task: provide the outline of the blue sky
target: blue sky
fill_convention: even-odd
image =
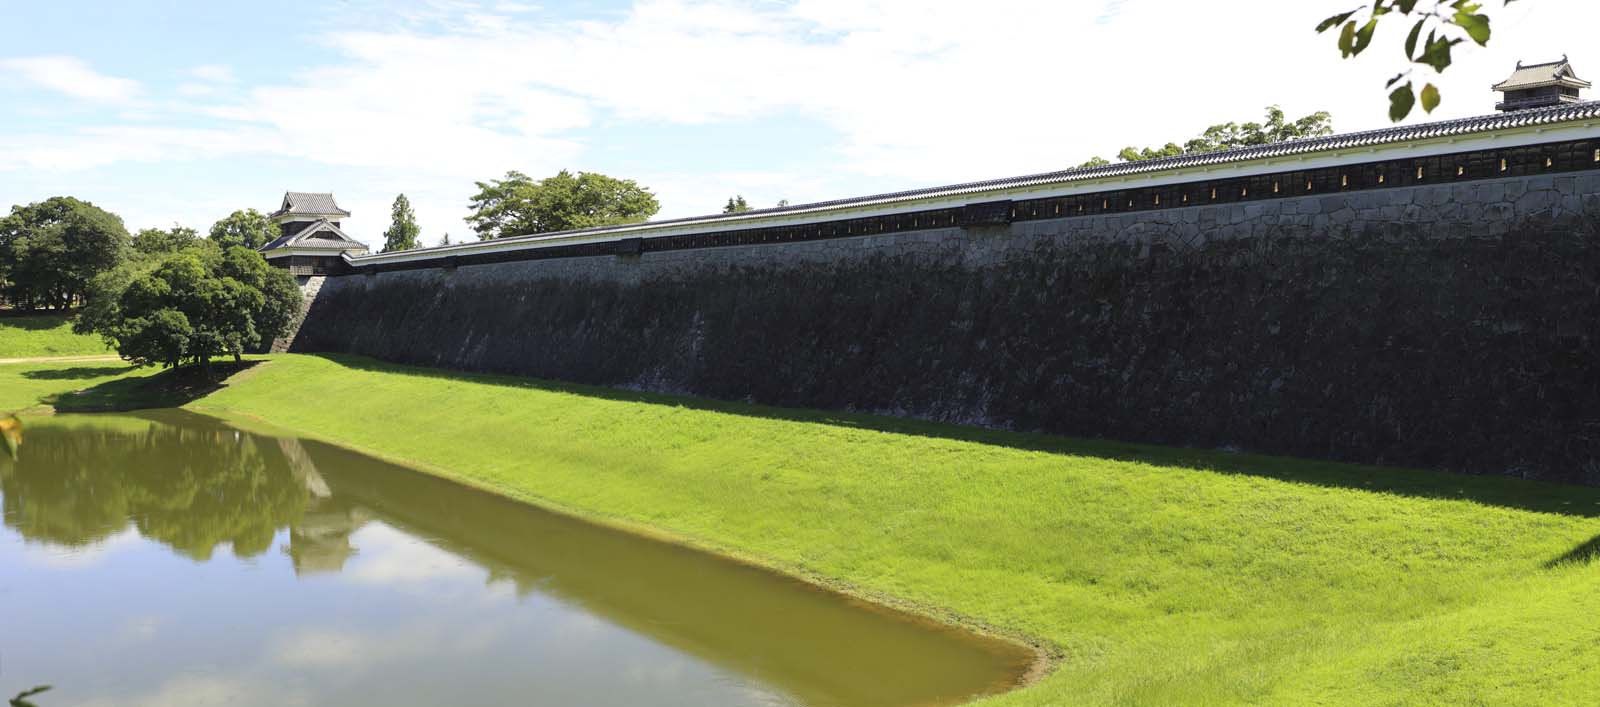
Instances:
[[[64,193],[86,198],[123,216],[131,229],[178,222],[201,229],[236,208],[273,209],[284,190],[332,191],[353,214],[348,231],[369,243],[379,238],[396,192],[413,199],[427,241],[471,236],[462,220],[474,183],[514,169],[542,177],[565,167],[633,178],[657,191],[666,217],[713,212],[734,192],[761,206],[785,197],[796,202],[1056,169],[1130,145],[1180,140],[1217,121],[1256,119],[1267,104],[1280,104],[1292,114],[1330,109],[1341,132],[1385,125],[1382,81],[1397,70],[1399,27],[1389,27],[1370,56],[1347,62],[1310,27],[1350,2],[1088,0],[1083,2],[840,0],[658,0],[552,3],[432,0],[244,3],[129,0],[118,2],[0,0],[0,207]],[[1487,113],[1494,102],[1487,86],[1507,74],[1518,59],[1546,60],[1569,52],[1580,74],[1600,70],[1589,36],[1600,8],[1577,0],[1521,0],[1497,15],[1497,36],[1488,48],[1464,52],[1440,82],[1446,98],[1435,118]]]

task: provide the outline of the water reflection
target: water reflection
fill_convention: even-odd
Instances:
[[[0,539],[0,566],[24,566],[22,577],[0,577],[0,593],[12,592],[0,615],[21,634],[47,637],[24,659],[0,636],[10,673],[61,685],[62,697],[121,705],[129,695],[153,699],[209,697],[232,703],[389,704],[716,704],[915,705],[951,703],[1013,685],[1032,657],[1026,652],[839,597],[763,571],[554,515],[317,442],[244,434],[199,415],[163,413],[139,417],[71,417],[30,423],[28,445],[18,461],[0,461],[5,525],[22,537]],[[101,555],[97,563],[27,562],[42,542],[52,557]]]
[[[303,485],[278,458],[270,458],[257,439],[213,423],[174,426],[133,418],[109,418],[81,424],[33,424],[23,459],[0,465],[0,491],[3,495],[4,523],[26,537],[72,547],[89,546],[134,526],[143,537],[163,543],[186,557],[205,561],[219,545],[228,544],[239,558],[258,555],[270,549],[277,529],[298,521],[307,501]]]

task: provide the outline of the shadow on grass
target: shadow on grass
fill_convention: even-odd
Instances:
[[[179,407],[220,389],[228,377],[256,365],[259,361],[249,360],[241,362],[214,362],[209,374],[194,366],[188,366],[166,370],[152,375],[120,378],[81,390],[61,394],[44,400],[59,412],[122,412],[145,409]],[[115,372],[123,369],[110,369]]]
[[[77,380],[97,378],[115,375],[128,370],[128,366],[81,366],[57,369],[39,369],[26,371],[21,374],[24,378],[39,380]]]
[[[70,321],[71,317],[63,313],[53,313],[33,312],[31,313],[19,313],[0,316],[0,329],[12,328],[33,331],[53,330]]]
[[[309,354],[354,370],[384,372],[573,394],[607,400],[669,406],[747,416],[975,443],[1024,450],[1268,478],[1288,482],[1428,499],[1459,500],[1524,510],[1585,517],[1600,517],[1600,488],[1518,479],[1252,454],[1069,437],[1041,433],[1015,432],[938,422],[857,413],[784,408],[560,382],[511,375],[479,373],[393,364],[366,357],[342,354]]]
[[[1600,534],[1575,547],[1566,553],[1545,563],[1546,569],[1554,569],[1570,565],[1586,565],[1600,556]]]

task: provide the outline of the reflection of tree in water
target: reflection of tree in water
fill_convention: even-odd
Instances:
[[[270,548],[276,529],[298,520],[307,502],[307,484],[296,476],[274,445],[261,444],[259,438],[220,427],[175,427],[152,422],[146,429],[125,431],[105,426],[36,425],[28,430],[27,448],[18,460],[0,459],[0,490],[3,494],[4,522],[27,538],[72,546],[88,545],[123,531],[131,523],[147,538],[157,540],[194,559],[207,560],[218,543],[230,543],[237,557],[257,555]]]

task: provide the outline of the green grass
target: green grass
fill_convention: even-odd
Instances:
[[[0,317],[0,359],[115,354],[108,350],[99,336],[74,334],[71,330],[71,319],[61,315],[41,315],[37,316],[10,316]]]
[[[136,369],[121,362],[55,362],[0,364],[0,416],[15,411],[42,409],[63,396],[79,390],[105,391],[108,385],[116,385],[129,378],[137,380]]]
[[[517,497],[616,522],[639,526],[859,591],[1040,639],[1058,651],[1059,664],[1043,681],[985,704],[1594,704],[1600,694],[1600,564],[1589,561],[1600,546],[1600,490],[1516,481],[997,432],[864,416],[773,409],[384,365],[362,359],[280,356],[194,404],[332,440]]]

